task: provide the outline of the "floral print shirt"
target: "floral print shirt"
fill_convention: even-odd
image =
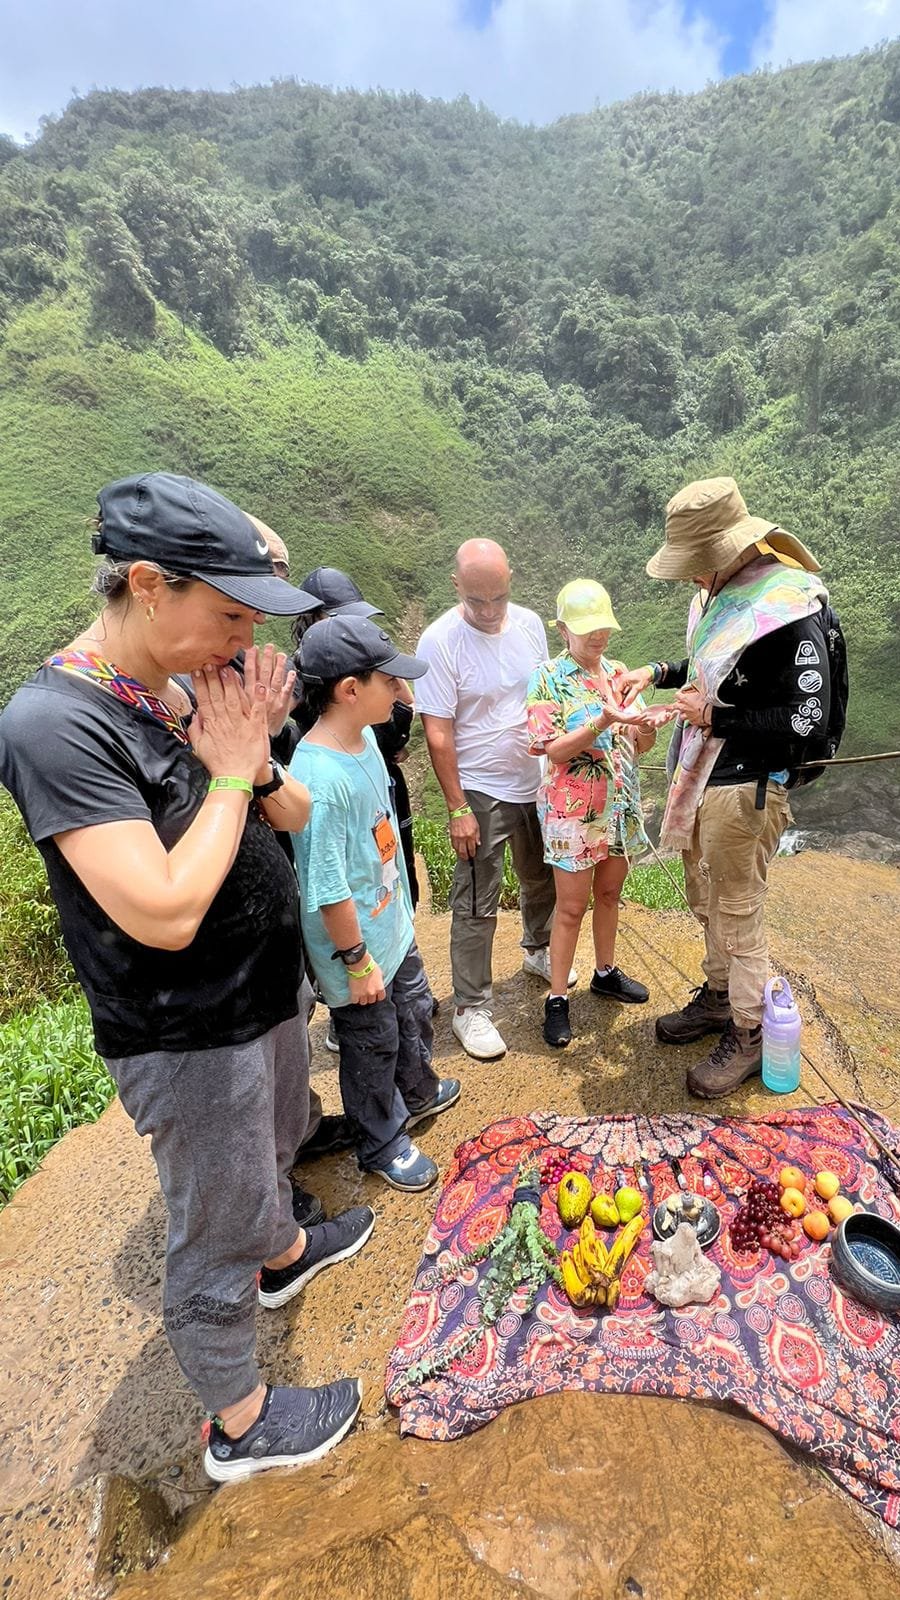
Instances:
[[[612,854],[631,854],[647,848],[641,808],[639,775],[633,732],[622,725],[600,731],[592,745],[562,766],[547,760],[547,771],[537,800],[545,846],[545,858],[552,865],[579,871]],[[541,756],[552,741],[579,728],[602,712],[601,680],[583,670],[566,650],[536,670],[529,683],[527,698],[530,750]],[[603,656],[601,665],[614,691],[615,674],[624,668]]]

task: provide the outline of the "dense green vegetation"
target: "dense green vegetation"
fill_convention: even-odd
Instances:
[[[80,617],[90,564],[82,522],[103,479],[138,467],[167,466],[210,478],[285,532],[298,565],[323,559],[348,565],[408,632],[446,596],[446,558],[461,533],[491,531],[513,549],[521,594],[545,611],[560,579],[588,567],[608,580],[625,624],[624,655],[677,649],[686,595],[644,578],[666,497],[690,475],[733,470],[752,506],[805,536],[826,565],[855,653],[850,745],[871,747],[900,732],[892,684],[900,606],[900,546],[894,524],[900,408],[900,212],[895,189],[900,115],[900,47],[726,82],[695,96],[647,95],[539,130],[502,122],[464,100],[445,105],[413,95],[334,93],[290,81],[232,93],[102,92],[74,102],[26,151],[0,140],[0,552],[13,576],[0,627],[0,693],[8,690]]]
[[[560,583],[586,570],[612,589],[627,661],[679,652],[687,592],[646,579],[643,564],[661,538],[664,501],[689,477],[732,471],[752,508],[799,533],[822,559],[850,640],[853,689],[847,751],[899,743],[900,551],[895,508],[900,498],[900,45],[845,59],[731,80],[695,96],[647,95],[539,130],[502,122],[465,100],[445,105],[413,95],[334,93],[290,81],[235,93],[99,92],[75,102],[25,150],[0,137],[0,701],[88,615],[89,519],[98,486],[114,476],[158,466],[207,478],[285,534],[298,573],[323,561],[347,567],[408,641],[447,602],[449,556],[459,539],[481,531],[502,539],[514,557],[517,594],[548,617]],[[66,1124],[98,1114],[111,1087],[91,1048],[39,864],[10,808],[0,806],[0,1191],[9,1194]],[[419,832],[440,906],[453,869],[440,806],[422,785]],[[652,904],[679,904],[673,886],[652,867],[636,869],[625,892]]]

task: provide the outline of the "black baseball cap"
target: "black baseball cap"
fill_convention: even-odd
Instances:
[[[361,591],[354,581],[343,570],[321,565],[301,581],[304,591],[318,597],[320,605],[331,615],[342,614],[358,615],[364,617],[383,615],[381,609],[365,601]]]
[[[153,472],[112,482],[99,491],[100,529],[93,539],[94,552],[121,561],[150,560],[174,575],[199,579],[239,603],[272,615],[294,616],[319,607],[319,598],[275,576],[268,545],[241,509],[210,487],[192,479],[163,472]]]
[[[428,663],[420,658],[399,652],[387,633],[367,618],[345,613],[313,624],[303,636],[297,654],[300,677],[307,683],[331,682],[353,674],[375,670],[406,679],[419,679],[428,669]]]

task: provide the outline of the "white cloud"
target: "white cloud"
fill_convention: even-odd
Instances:
[[[783,66],[789,61],[798,62],[852,54],[900,33],[900,0],[774,0],[768,21],[755,42],[753,56],[755,65]]]
[[[150,84],[220,88],[289,76],[337,86],[382,87],[450,98],[465,92],[505,116],[542,122],[646,89],[696,89],[720,74],[722,41],[713,24],[682,0],[498,0],[486,26],[479,30],[463,21],[463,0],[258,0],[252,7],[241,0],[125,0],[36,0],[17,7],[5,33],[0,61],[0,126],[18,136],[35,129],[40,114],[61,109],[75,84],[83,92],[96,83],[127,89]]]

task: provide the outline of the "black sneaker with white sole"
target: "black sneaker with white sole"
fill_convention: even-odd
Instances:
[[[237,1440],[227,1436],[216,1418],[210,1423],[203,1463],[207,1475],[217,1483],[239,1480],[273,1467],[303,1466],[317,1461],[341,1441],[353,1426],[361,1405],[362,1392],[360,1379],[344,1378],[317,1388],[269,1387],[259,1419]]]
[[[569,1015],[569,1003],[567,997],[551,996],[545,1001],[543,1030],[543,1036],[546,1043],[553,1047],[565,1047],[571,1042],[572,1036]]]
[[[292,1208],[294,1217],[299,1226],[305,1229],[309,1227],[323,1223],[326,1219],[326,1213],[320,1198],[314,1194],[303,1189],[298,1185],[292,1182]]]
[[[306,1245],[303,1254],[291,1265],[281,1268],[262,1267],[259,1278],[258,1299],[261,1305],[270,1309],[280,1307],[300,1292],[309,1281],[325,1268],[355,1255],[366,1243],[374,1228],[375,1214],[370,1206],[349,1209],[331,1220],[308,1228]]]

